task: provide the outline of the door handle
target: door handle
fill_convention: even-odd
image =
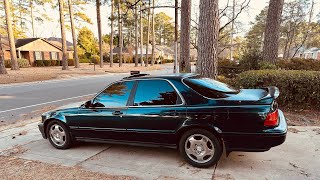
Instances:
[[[111,114],[118,116],[124,115],[123,114],[123,112],[119,111],[115,111]]]

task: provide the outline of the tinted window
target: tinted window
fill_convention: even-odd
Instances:
[[[128,82],[122,82],[116,83],[112,85],[107,88],[102,92],[95,98],[94,103],[99,107],[119,107],[126,106],[127,104],[128,99],[130,95],[131,89],[133,88],[134,82],[130,81]]]
[[[202,95],[209,98],[224,98],[228,97],[232,94],[237,94],[239,91],[226,84],[220,82],[209,78],[205,78],[198,76],[190,78],[189,78],[182,80],[185,82],[184,83],[197,92]]]
[[[179,104],[182,102],[181,101],[174,89],[167,81],[161,80],[141,80],[143,81],[139,81],[134,101],[134,106],[138,106],[159,105],[172,105]]]

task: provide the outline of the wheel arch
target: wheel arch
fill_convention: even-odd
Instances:
[[[177,148],[179,148],[179,142],[184,133],[190,130],[195,129],[201,129],[206,130],[210,132],[220,140],[222,146],[223,144],[223,143],[221,131],[218,127],[214,126],[206,126],[198,124],[194,124],[196,125],[192,125],[181,127],[177,132],[176,140]]]
[[[48,137],[47,131],[47,127],[49,123],[55,120],[56,121],[58,121],[62,123],[68,128],[68,129],[70,133],[70,128],[69,127],[63,120],[56,118],[50,118],[46,120],[45,120],[43,124],[45,136]]]

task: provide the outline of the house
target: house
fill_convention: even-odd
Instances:
[[[23,38],[21,39],[16,39],[15,43],[17,54],[17,58],[23,58],[29,60],[30,65],[34,67],[36,59],[37,60],[61,60],[62,58],[62,46],[59,46],[58,41],[57,43],[48,41],[48,40],[41,38]],[[6,38],[2,38],[4,54],[5,60],[9,60],[11,58],[10,55],[10,49],[8,41]],[[73,50],[72,49],[68,49],[68,58],[72,59],[73,54]]]
[[[303,56],[305,59],[313,59],[320,60],[320,48],[314,47],[312,48],[310,48],[304,51]]]
[[[11,55],[10,54],[10,47],[9,43],[8,38],[3,37],[2,36],[1,41],[0,45],[1,44],[4,55],[4,59],[6,60],[10,59]]]
[[[73,46],[72,42],[70,47],[68,44],[70,44],[70,42],[67,41],[67,55],[67,59],[71,59],[75,58],[73,56],[74,51],[73,50]],[[47,41],[56,46],[60,48],[61,50],[62,48],[62,43],[59,41],[51,40],[47,40]]]

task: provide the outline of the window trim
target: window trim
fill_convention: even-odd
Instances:
[[[175,107],[182,106],[186,105],[185,101],[182,95],[181,94],[171,81],[168,80],[163,78],[150,78],[148,79],[124,79],[117,81],[114,82],[108,85],[96,94],[90,101],[93,102],[96,97],[100,94],[106,89],[116,83],[125,82],[129,82],[133,81],[134,83],[133,89],[132,89],[128,99],[127,104],[127,106],[101,107],[90,107],[86,109],[119,109],[138,108],[142,108],[161,107]],[[135,94],[136,94],[137,84],[139,80],[163,80],[168,82],[173,88],[180,98],[182,103],[181,104],[171,105],[159,105],[141,106],[133,106],[133,104],[128,104],[131,100],[132,103],[134,100]],[[131,97],[132,99],[132,100],[130,99]],[[132,94],[133,92],[134,94]]]
[[[135,108],[144,107],[172,107],[181,106],[185,105],[185,102],[182,96],[175,86],[170,81],[166,79],[158,78],[151,78],[149,79],[135,79],[137,84],[135,88],[133,97],[132,101],[133,103],[129,106],[127,107],[137,107]],[[177,94],[178,96],[181,100],[181,104],[169,105],[147,105],[137,106],[133,106],[134,100],[136,93],[138,85],[138,81],[142,81],[140,80],[158,80],[167,81],[169,84]]]

